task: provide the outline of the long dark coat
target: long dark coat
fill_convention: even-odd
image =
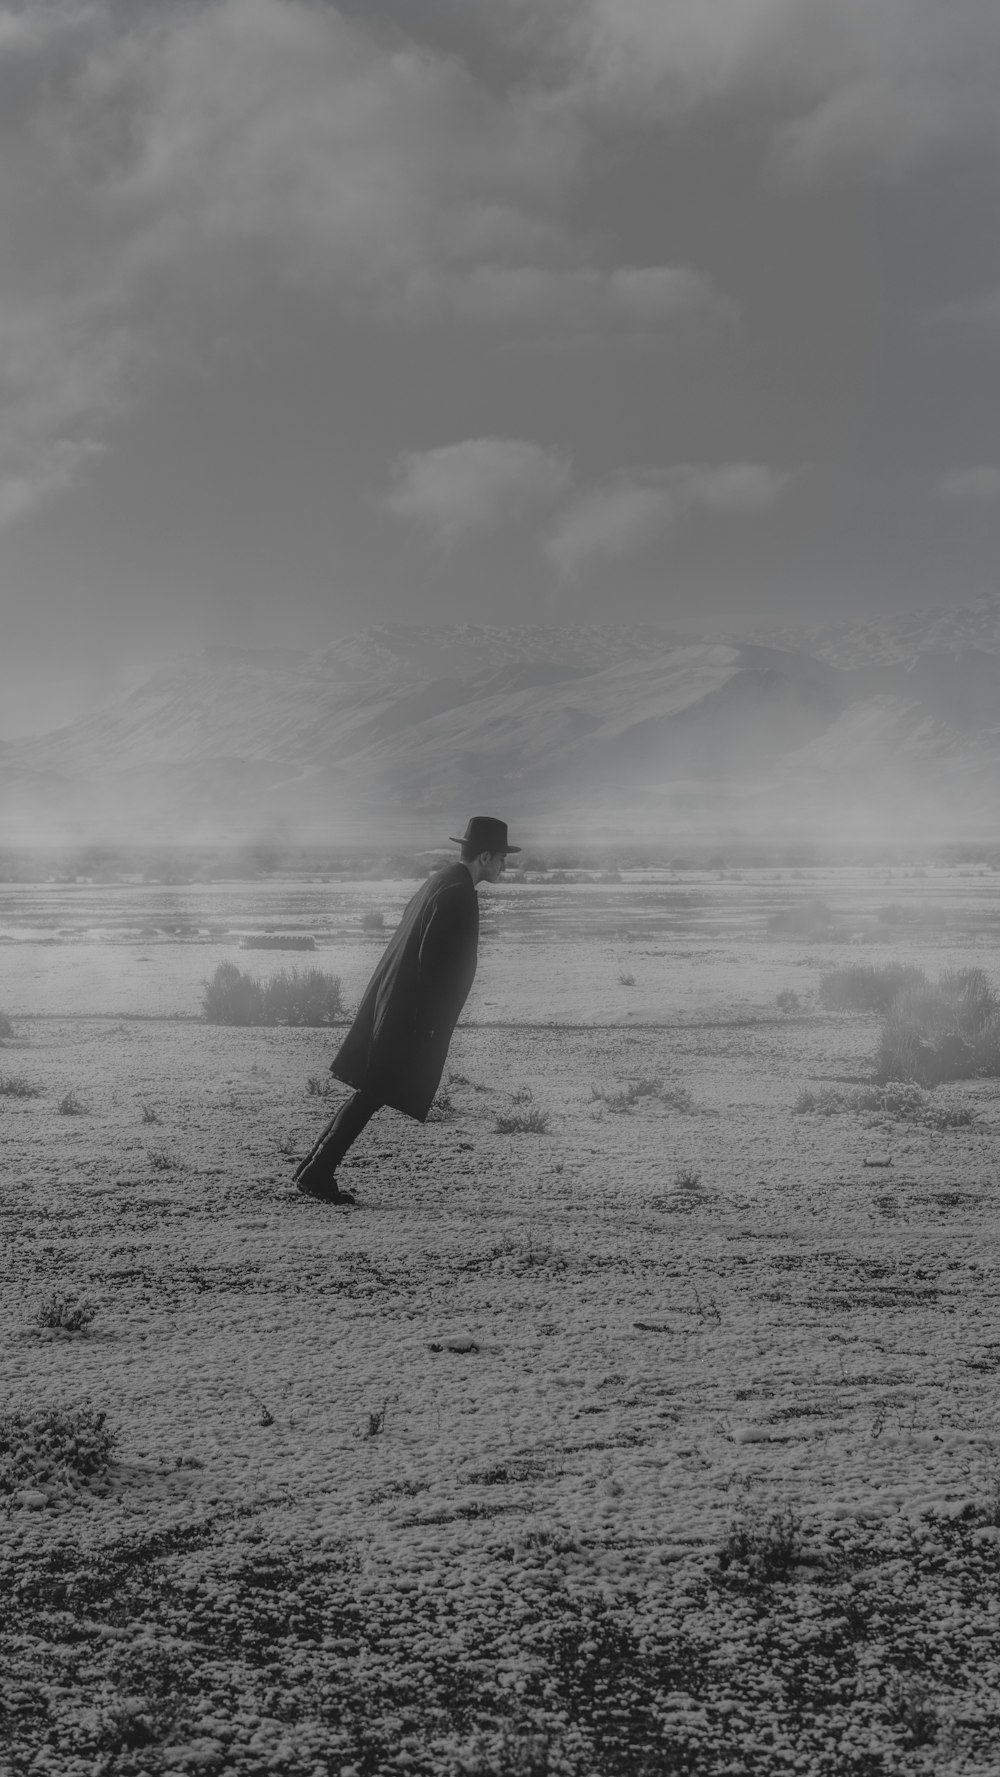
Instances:
[[[451,1036],[474,979],[477,963],[479,920],[477,893],[468,868],[455,862],[432,875],[409,901],[399,924],[367,986],[352,1025],[330,1068],[334,1076],[353,1087],[375,1093],[382,1101],[422,1123],[426,1118],[442,1075]]]

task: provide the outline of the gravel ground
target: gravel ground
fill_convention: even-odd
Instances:
[[[995,1081],[941,1087],[925,1104],[972,1114],[964,1126],[860,1111],[796,1114],[799,1093],[864,1077],[878,1020],[818,1010],[814,990],[828,953],[772,945],[737,921],[723,940],[719,898],[712,929],[677,940],[673,1000],[664,934],[553,939],[511,927],[510,944],[535,957],[518,1000],[500,915],[488,935],[470,1024],[457,1032],[440,1106],[423,1129],[387,1111],[367,1131],[343,1170],[359,1207],[328,1210],[293,1192],[292,1167],[338,1099],[322,1096],[336,1031],[209,1029],[182,1005],[194,979],[189,945],[159,946],[155,978],[182,984],[172,1016],[125,1016],[115,997],[71,1018],[50,1010],[53,947],[32,946],[44,1006],[32,1013],[27,954],[0,1073],[37,1089],[34,1097],[0,1091],[3,1427],[0,1437],[0,1772],[377,1774],[694,1773],[994,1773],[1000,1766],[1000,1492],[995,1188],[1000,1118]],[[636,1000],[575,1028],[533,1028],[547,978],[569,1002],[622,955],[640,966]],[[983,959],[948,932],[906,960]],[[79,1429],[75,1453],[45,1454],[45,1414]],[[55,1296],[93,1310],[82,1331],[53,1327]],[[499,1133],[497,1118],[545,1113],[546,1133]],[[122,941],[113,990],[141,968],[142,944]],[[84,1443],[114,1431],[110,1460],[85,1474]],[[642,972],[644,947],[665,949],[662,991]],[[773,1000],[792,980],[802,1003],[782,1014]]]

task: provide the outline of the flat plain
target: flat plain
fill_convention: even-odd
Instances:
[[[329,1210],[296,1194],[290,1175],[342,1093],[327,1072],[340,1029],[216,1027],[204,1022],[202,987],[221,959],[261,975],[299,964],[338,974],[350,1011],[414,882],[339,876],[179,883],[130,880],[0,884],[0,1006],[14,1030],[0,1045],[2,1675],[0,1773],[269,1772],[495,1777],[632,1772],[994,1773],[1000,1766],[1000,1333],[997,1328],[998,1081],[977,1078],[910,1093],[870,1090],[879,1015],[825,1010],[822,977],[857,962],[992,970],[1000,921],[1000,876],[985,863],[899,865],[552,871],[485,891],[479,972],[434,1112],[423,1128],[385,1111],[352,1151],[342,1175],[359,1207]],[[84,1409],[117,1434],[109,1461],[92,1474],[31,1457],[31,1417]],[[239,948],[252,933],[314,938],[315,953]],[[91,1311],[80,1331],[50,1324],[55,1297]]]

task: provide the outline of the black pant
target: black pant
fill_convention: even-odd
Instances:
[[[355,1092],[337,1111],[325,1127],[310,1152],[296,1170],[295,1181],[307,1179],[311,1182],[330,1182],[349,1148],[384,1102],[377,1094],[362,1089]]]

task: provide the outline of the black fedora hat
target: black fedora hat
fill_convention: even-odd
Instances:
[[[473,847],[477,855],[483,851],[509,853],[519,852],[522,847],[509,843],[507,833],[507,823],[497,818],[481,815],[477,815],[470,818],[464,835],[460,838],[451,835],[452,842]]]

